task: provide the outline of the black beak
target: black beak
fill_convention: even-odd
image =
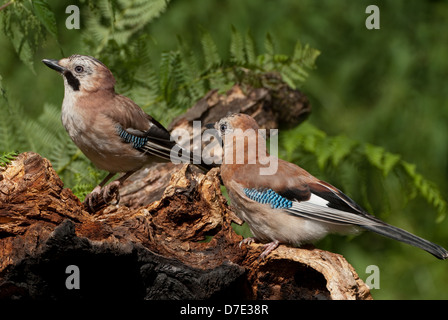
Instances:
[[[58,64],[58,60],[44,59],[41,61],[50,68],[60,73],[61,73],[67,69],[63,67]]]
[[[214,125],[216,124],[212,123],[208,123],[210,124],[206,124],[205,127],[205,128],[210,129],[214,129]]]

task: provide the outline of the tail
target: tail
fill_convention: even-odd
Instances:
[[[192,152],[188,152],[188,151],[179,146],[178,147],[179,149],[176,156],[177,156],[176,160],[185,163],[189,163],[194,165],[206,172],[210,171],[211,169],[215,167],[219,167],[219,164],[215,164],[215,163],[211,161],[207,161],[212,163],[208,164],[207,164],[202,157],[196,155]]]
[[[126,131],[121,129],[119,133],[122,138],[127,142],[133,142],[135,148],[149,154],[157,157],[166,161],[169,161],[177,163],[190,163],[198,167],[206,172],[219,165],[212,162],[208,164],[199,156],[196,155],[192,152],[190,152],[178,145],[173,140],[162,140],[152,137],[146,137],[140,141]],[[139,143],[137,146],[135,141]]]
[[[422,249],[428,252],[433,255],[439,259],[443,260],[448,258],[448,251],[442,247],[429,241],[414,235],[406,231],[401,229],[384,223],[385,224],[369,225],[361,225],[362,228],[369,230],[382,235],[411,245]]]

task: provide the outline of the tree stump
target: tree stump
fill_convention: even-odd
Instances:
[[[158,164],[141,170],[130,178],[121,190],[120,205],[106,205],[90,215],[70,190],[65,188],[48,160],[35,153],[29,152],[21,154],[7,166],[0,169],[0,299],[52,299],[105,298],[142,300],[177,299],[217,300],[226,298],[237,299],[371,299],[369,290],[349,263],[340,255],[314,248],[294,248],[281,245],[263,260],[257,260],[262,250],[260,244],[238,245],[243,238],[232,229],[232,222],[241,223],[229,207],[221,192],[219,168],[215,168],[205,174],[191,165]],[[212,104],[208,99],[217,93],[212,92],[203,101],[199,118],[213,118],[213,107],[221,111],[222,105],[239,96],[239,106],[252,106],[241,111],[256,112],[263,117],[265,99],[270,95],[244,94],[237,86],[224,96],[216,95]],[[175,120],[185,126],[196,117]],[[269,118],[276,120],[270,126],[278,126],[280,117]]]
[[[129,299],[216,299],[225,297],[251,299],[370,299],[369,290],[353,269],[342,256],[314,248],[293,248],[282,245],[261,262],[257,259],[261,251],[260,244],[238,247],[242,238],[233,231],[231,224],[234,218],[220,190],[219,168],[215,168],[206,174],[197,172],[188,165],[176,166],[161,199],[134,209],[121,205],[111,205],[92,215],[85,211],[82,204],[69,189],[65,189],[49,161],[34,153],[22,153],[0,172],[0,298],[49,299],[111,297]],[[67,268],[73,265],[80,270],[80,290],[68,290],[67,285]]]

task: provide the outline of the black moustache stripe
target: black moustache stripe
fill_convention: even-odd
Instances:
[[[68,84],[72,87],[74,91],[79,91],[80,85],[80,83],[78,79],[69,71],[65,71],[63,74],[67,80]]]

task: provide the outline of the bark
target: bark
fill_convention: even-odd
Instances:
[[[70,190],[65,188],[49,162],[36,153],[29,152],[21,154],[0,172],[0,298],[13,299],[71,299],[75,298],[172,299],[371,299],[369,290],[354,270],[342,256],[311,247],[295,248],[281,245],[264,260],[257,260],[262,251],[261,244],[239,245],[242,237],[233,231],[232,224],[239,221],[231,210],[221,192],[218,167],[205,174],[190,165],[160,164],[141,170],[122,188],[120,204],[103,206],[90,215]],[[70,289],[70,265],[79,269],[79,289]],[[229,94],[218,97],[224,101]],[[209,97],[217,94],[212,92]]]

